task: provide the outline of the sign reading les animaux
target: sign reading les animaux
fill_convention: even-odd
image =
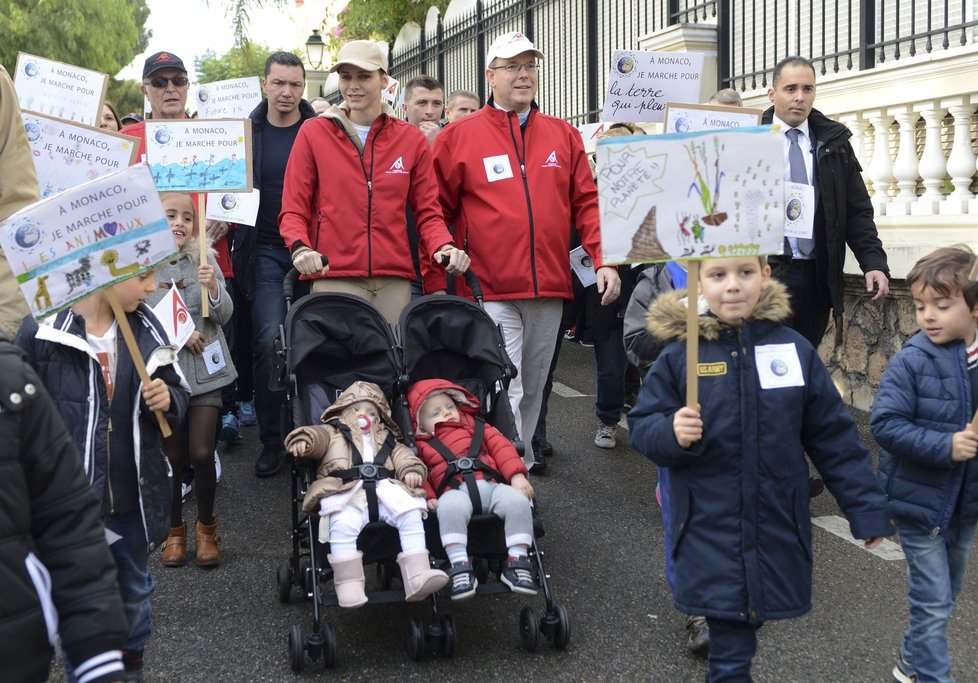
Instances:
[[[41,200],[19,211],[0,224],[0,243],[34,317],[40,319],[56,313],[89,294],[135,276],[173,257],[178,251],[148,168],[141,163]]]

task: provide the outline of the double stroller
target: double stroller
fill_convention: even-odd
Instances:
[[[285,280],[285,297],[290,306],[278,340],[275,380],[286,392],[282,416],[284,434],[301,425],[318,424],[323,411],[351,384],[358,380],[376,383],[384,392],[407,445],[414,446],[406,395],[408,386],[423,379],[440,378],[459,384],[479,398],[486,420],[515,442],[516,428],[505,388],[517,371],[507,356],[500,329],[478,303],[452,296],[425,296],[405,307],[397,327],[393,329],[371,303],[349,294],[314,293],[292,302],[297,273],[293,270]],[[303,498],[315,477],[315,464],[300,458],[291,458],[292,553],[277,570],[278,598],[285,604],[297,587],[312,605],[311,631],[307,632],[298,623],[290,628],[288,644],[291,669],[301,672],[308,658],[332,667],[336,654],[336,635],[325,611],[338,607],[327,557],[328,543],[319,542],[319,515],[302,511]],[[370,604],[401,602],[405,599],[396,558],[401,545],[395,528],[371,518],[356,541],[365,566],[375,565],[372,581],[368,572],[367,594]],[[562,650],[570,639],[570,622],[566,610],[554,601],[535,539],[529,550],[534,577],[546,604],[541,618],[529,604],[519,615],[519,632],[524,648],[533,652],[541,634]],[[477,595],[509,591],[500,581],[490,581],[490,573],[498,577],[507,554],[501,519],[491,514],[474,514],[469,527],[468,552],[473,558],[479,584]],[[447,591],[429,596],[430,617],[426,625],[417,615],[408,618],[406,643],[410,659],[418,660],[432,652],[450,658],[455,652],[456,634],[453,616],[444,612]],[[433,561],[447,562],[434,513],[430,513],[425,525],[427,546]],[[360,479],[382,476],[371,464],[360,465]],[[467,278],[481,304],[481,293],[474,275]],[[542,524],[534,517],[534,539],[543,536]]]

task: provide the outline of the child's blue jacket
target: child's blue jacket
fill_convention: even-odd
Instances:
[[[808,498],[808,454],[847,517],[856,539],[893,534],[884,495],[873,473],[871,458],[827,371],[813,348],[799,334],[779,323],[790,313],[784,286],[774,281],[764,290],[751,318],[735,329],[711,315],[700,315],[699,394],[704,437],[688,449],[680,448],[673,431],[673,414],[686,403],[685,292],[665,293],[650,307],[649,330],[661,339],[672,339],[650,370],[629,420],[632,447],[670,471],[671,552],[675,568],[674,600],[678,609],[687,613],[755,623],[805,614],[810,608],[812,566],[811,525]],[[762,389],[755,352],[771,345],[784,345],[781,359],[796,355],[805,386]]]
[[[965,345],[962,341],[944,345],[933,344],[924,333],[917,333],[891,360],[882,378],[871,414],[871,428],[880,448],[880,480],[888,497],[890,510],[895,517],[931,526],[936,530],[947,527],[960,497],[959,515],[963,521],[978,520],[978,466],[975,462],[956,463],[951,460],[951,442],[953,433],[963,430],[970,421],[974,411],[967,368]]]

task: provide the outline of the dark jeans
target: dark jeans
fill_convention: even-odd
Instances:
[[[253,371],[255,402],[261,441],[264,446],[282,448],[283,440],[280,424],[280,411],[285,392],[269,389],[274,357],[274,342],[285,319],[286,307],[283,291],[284,278],[293,265],[288,249],[259,244],[256,248],[254,297],[251,303]]]
[[[603,424],[613,426],[619,422],[624,405],[625,377],[627,359],[624,349],[621,328],[614,328],[607,339],[593,341],[596,364],[597,394],[595,405],[595,414]]]
[[[752,659],[756,652],[757,639],[755,634],[761,625],[706,617],[710,632],[709,669],[705,678],[706,683],[751,683],[750,667]]]
[[[818,282],[815,260],[792,259],[789,261],[780,257],[772,257],[770,261],[772,268],[772,275],[787,287],[790,298],[792,316],[785,324],[797,331],[817,349],[823,338],[827,327],[831,306],[826,282]]]

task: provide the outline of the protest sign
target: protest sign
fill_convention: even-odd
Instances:
[[[15,88],[21,108],[97,127],[101,114],[102,104],[108,84],[108,76],[98,72],[20,52],[18,56],[14,80]]]
[[[597,146],[598,186],[604,263],[627,263],[782,253],[784,231],[783,140],[767,126],[744,129],[602,139]]]
[[[146,159],[159,192],[247,192],[252,189],[251,140],[251,123],[249,119],[224,119],[214,120],[182,119],[146,122]]]
[[[585,151],[590,154],[594,152],[599,135],[605,131],[610,124],[606,122],[598,122],[594,123],[579,124],[578,129],[581,134],[583,143],[585,147]]]
[[[24,110],[23,118],[26,135],[30,147],[42,199],[46,197],[122,169],[135,163],[138,155],[139,139],[84,125],[54,118]]]
[[[153,308],[154,313],[160,321],[169,338],[172,345],[175,349],[181,350],[195,330],[195,325],[187,307],[175,283],[171,282],[167,293]]]
[[[260,200],[260,190],[256,188],[249,193],[213,193],[207,195],[206,208],[206,219],[254,226],[256,223]]]
[[[582,246],[578,246],[569,252],[571,268],[577,277],[583,287],[588,287],[596,283],[597,279],[592,258],[586,252]]]
[[[664,133],[684,133],[710,130],[753,127],[761,123],[762,110],[741,107],[718,105],[704,105],[687,103],[667,102],[664,118]]]
[[[679,102],[696,101],[699,96],[704,54],[695,52],[672,52],[626,51],[617,50],[613,53],[602,115],[602,121],[662,122],[667,102]]]
[[[394,108],[398,108],[401,103],[398,98],[399,81],[388,75],[388,81],[387,85],[382,92],[382,99]]]
[[[87,295],[150,269],[173,256],[178,251],[151,177],[145,165],[135,165],[41,200],[19,211],[0,224],[0,243],[34,316],[39,319],[54,314]]]
[[[195,98],[197,105],[197,114],[199,119],[238,118],[247,118],[250,114],[262,101],[262,96],[258,77],[247,77],[213,82],[200,85],[197,90]]]

